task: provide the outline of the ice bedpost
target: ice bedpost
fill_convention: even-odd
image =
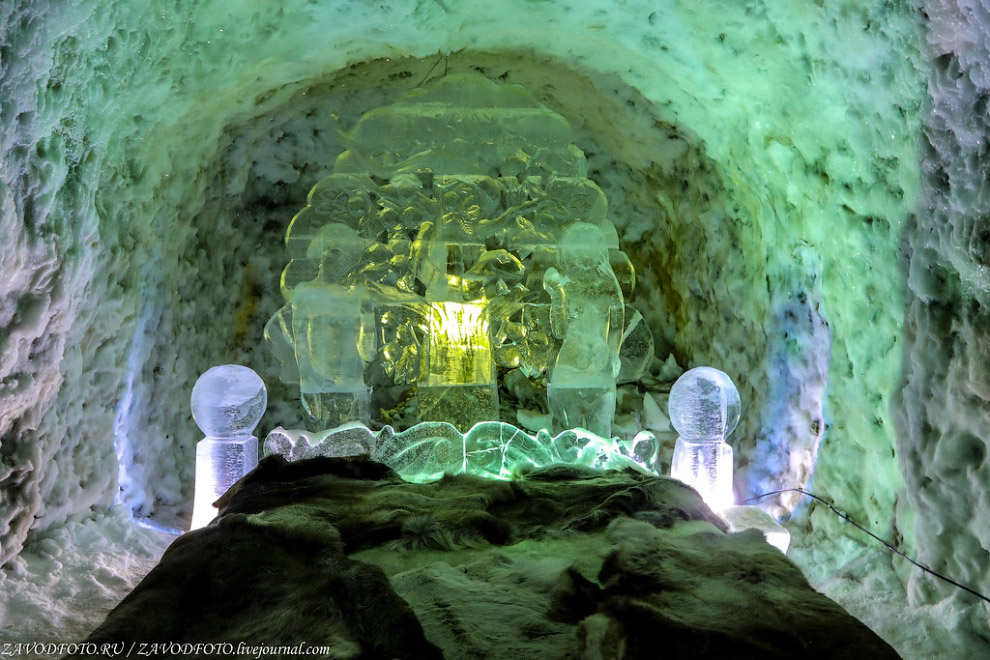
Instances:
[[[712,509],[719,512],[732,504],[733,452],[725,440],[738,424],[741,409],[738,391],[726,373],[710,367],[696,367],[683,374],[672,387],[669,399],[669,413],[671,421],[679,436],[676,442],[671,467],[671,476],[695,488]]]
[[[191,397],[191,408],[194,419],[206,437],[197,443],[194,506],[191,531],[207,525],[218,513],[213,503],[237,481],[258,465],[258,439],[252,435],[267,407],[267,390],[261,378],[250,368],[238,365],[214,366],[202,374],[194,385]]]
[[[561,241],[558,262],[560,269],[549,267],[542,282],[551,299],[550,321],[553,332],[562,342],[550,375],[547,392],[553,427],[556,432],[579,427],[602,437],[609,437],[616,404],[616,381],[620,368],[619,347],[622,337],[624,318],[624,304],[619,284],[610,266],[607,244],[599,228],[588,223],[578,222],[568,227]]]

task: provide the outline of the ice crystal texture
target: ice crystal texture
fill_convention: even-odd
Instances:
[[[509,424],[498,422],[483,422],[475,425],[464,435],[447,422],[423,422],[399,433],[389,426],[376,433],[359,423],[349,423],[333,429],[315,433],[277,428],[267,435],[264,445],[265,455],[279,454],[292,461],[320,456],[339,457],[366,454],[396,470],[403,478],[413,481],[431,481],[450,473],[465,473],[504,480],[531,467],[541,467],[554,464],[572,464],[601,469],[632,469],[656,475],[655,466],[659,444],[651,432],[642,431],[629,441],[603,438],[583,429],[566,430],[554,436],[544,430],[531,435]]]
[[[619,284],[612,270],[603,236],[596,226],[579,222],[570,226],[564,234],[559,250],[559,271],[554,266],[546,270],[543,283],[551,297],[551,327],[555,336],[562,340],[547,388],[548,401],[555,431],[578,426],[604,436],[609,436],[616,403],[615,384],[620,370],[619,345],[622,335],[624,308]]]
[[[261,378],[252,369],[239,365],[224,365],[211,368],[199,378],[193,388],[191,402],[194,419],[206,436],[197,444],[194,507],[191,529],[196,529],[207,524],[217,513],[212,504],[238,480],[253,469],[258,464],[258,439],[251,435],[266,410],[267,402],[267,390]]]

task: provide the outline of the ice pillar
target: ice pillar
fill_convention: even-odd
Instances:
[[[267,407],[267,390],[261,378],[252,369],[239,365],[224,365],[211,368],[200,376],[193,388],[191,399],[191,406],[194,419],[206,437],[197,443],[194,506],[191,530],[205,526],[216,516],[217,510],[212,504],[237,481],[253,469],[258,464],[258,438],[252,435]]]
[[[741,409],[739,393],[729,377],[723,372],[710,367],[697,367],[683,374],[671,389],[669,400],[670,419],[679,436],[676,442],[671,468],[671,476],[695,488],[711,508],[719,512],[733,504],[732,484],[733,470],[733,455],[731,447],[724,441],[738,423]]]

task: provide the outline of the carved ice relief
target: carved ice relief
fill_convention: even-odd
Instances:
[[[286,305],[269,321],[265,334],[283,365],[282,380],[298,384],[305,407],[324,429],[350,421],[368,422],[373,391],[415,388],[418,421],[446,421],[465,431],[477,422],[499,419],[498,396],[499,373],[517,369],[529,379],[548,378],[549,402],[557,432],[578,424],[607,437],[610,430],[626,315],[624,301],[631,296],[635,275],[627,257],[619,249],[615,227],[607,220],[605,195],[587,176],[584,154],[573,144],[569,124],[516,85],[496,85],[481,76],[447,76],[431,87],[410,91],[394,104],[366,113],[349,134],[349,148],[337,158],[333,173],[317,183],[287,230],[286,241],[290,258],[281,278]],[[645,365],[644,352],[653,348],[643,337],[639,328],[633,361]]]

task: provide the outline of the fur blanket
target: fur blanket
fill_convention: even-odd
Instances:
[[[86,641],[159,651],[159,657],[218,657],[217,649],[291,659],[301,646],[322,648],[316,658],[583,659],[689,658],[693,659],[898,658],[894,650],[835,603],[811,589],[798,568],[754,531],[731,535],[693,491],[674,480],[561,466],[537,470],[509,483],[458,475],[430,484],[407,484],[388,468],[364,458],[316,459],[292,463],[271,456],[219,500],[220,515],[211,526],[179,537],[145,579]]]

